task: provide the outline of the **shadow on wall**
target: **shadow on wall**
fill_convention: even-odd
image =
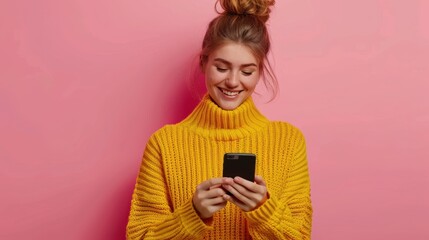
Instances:
[[[171,98],[169,102],[172,105],[167,108],[172,110],[168,115],[168,119],[167,119],[169,123],[177,123],[181,121],[189,115],[200,101],[206,92],[204,77],[203,73],[199,69],[198,65],[194,61],[190,70],[188,74],[184,74],[184,77],[180,80],[185,84],[179,84],[180,87],[174,90],[174,93]]]
[[[105,239],[110,240],[125,239],[126,233],[126,227],[130,209],[132,195],[135,185],[137,168],[133,173],[126,176],[121,176],[117,179],[118,183],[113,186],[110,192],[111,195],[99,201],[103,206],[98,207],[98,212],[92,221],[86,232],[82,239]],[[205,89],[204,78],[200,71],[192,69],[193,74],[182,74],[183,78],[178,80],[185,84],[177,84],[178,87],[174,89],[173,94],[169,100],[166,109],[169,109],[165,116],[164,122],[171,123],[176,123],[181,121],[188,116],[199,102],[206,91]],[[97,225],[97,229],[93,228]]]
[[[98,239],[111,240],[126,239],[126,227],[128,220],[132,195],[135,184],[135,176],[130,175],[123,178],[122,184],[118,184],[114,190],[112,188],[111,195],[99,202],[104,205],[98,209],[98,213],[96,217],[88,227],[84,236],[80,239]]]
[[[116,218],[111,219],[112,224],[106,227],[109,233],[104,239],[125,239],[126,233],[126,227],[130,210],[131,200],[135,184],[135,176],[130,176],[124,183],[123,187],[118,189],[117,193],[112,198],[114,204],[117,208],[113,209],[116,213]]]

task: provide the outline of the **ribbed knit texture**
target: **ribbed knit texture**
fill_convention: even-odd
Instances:
[[[257,109],[250,97],[236,109],[228,111],[220,108],[206,95],[202,101],[186,119],[176,125],[168,125],[160,129],[151,136],[147,143],[132,199],[129,220],[127,227],[127,239],[266,239],[310,239],[312,210],[310,198],[310,187],[304,138],[300,131],[292,125],[282,122],[269,122]],[[192,197],[197,185],[208,179],[222,176],[223,156],[227,152],[243,152],[254,153],[257,157],[256,174],[262,176],[267,184],[269,199],[261,206],[252,212],[244,212],[231,203],[217,213],[208,221],[202,221],[193,208]]]

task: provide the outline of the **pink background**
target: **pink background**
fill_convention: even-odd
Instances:
[[[213,8],[214,0],[190,0],[136,1],[54,0],[28,1],[1,0],[0,8],[0,239],[124,239],[131,196],[146,141],[151,133],[164,124],[177,122],[186,116],[196,104],[189,91],[192,68],[206,25],[215,14]],[[386,239],[429,239],[429,98],[429,1],[375,0],[345,1],[278,0],[270,21],[274,64],[281,85],[279,98],[267,105],[263,98],[255,97],[259,109],[271,119],[288,121],[301,128],[307,139],[314,211],[313,226],[313,239],[329,240]]]

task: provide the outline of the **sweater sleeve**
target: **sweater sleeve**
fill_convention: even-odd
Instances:
[[[126,236],[128,240],[147,239],[202,239],[206,230],[211,229],[211,227],[205,224],[197,214],[193,207],[192,201],[192,197],[181,206],[174,209],[171,204],[163,169],[162,162],[162,157],[159,145],[156,140],[153,134],[147,144],[144,152],[140,170],[132,197],[130,214],[126,230]]]
[[[278,196],[272,196],[260,207],[253,211],[245,213],[249,223],[249,231],[253,239],[272,239],[305,240],[310,239],[311,235],[312,207],[310,197],[310,182],[308,172],[308,167],[306,153],[305,140],[301,133],[298,129],[293,152],[293,156],[284,185],[284,192]]]

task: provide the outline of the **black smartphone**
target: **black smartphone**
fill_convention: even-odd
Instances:
[[[255,171],[256,159],[256,155],[251,153],[224,153],[223,172],[223,177],[229,177],[233,178],[237,176],[241,177],[252,182],[254,181]]]

